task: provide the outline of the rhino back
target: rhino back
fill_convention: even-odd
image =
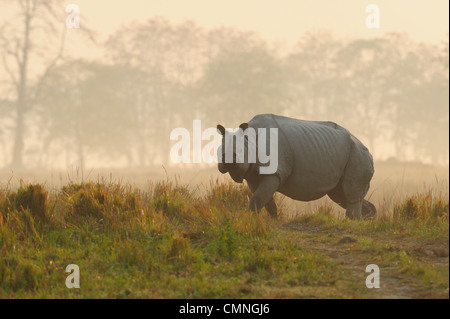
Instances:
[[[248,123],[260,127],[279,127],[279,163],[281,172],[289,172],[282,182],[280,192],[294,199],[306,201],[322,197],[336,186],[343,174],[349,156],[351,145],[351,134],[344,128],[332,122],[320,122],[300,120],[269,114],[264,114],[256,117]],[[282,165],[291,166],[287,168]]]

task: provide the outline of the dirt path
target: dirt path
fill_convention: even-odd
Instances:
[[[449,265],[449,249],[448,242],[434,242],[423,244],[414,244],[407,240],[403,241],[391,238],[376,236],[372,234],[364,236],[337,229],[324,228],[302,222],[295,221],[282,224],[281,229],[290,233],[290,236],[310,251],[328,257],[340,266],[340,278],[342,289],[348,289],[344,295],[354,298],[378,298],[399,299],[422,298],[448,298],[448,290],[444,293],[425,288],[418,284],[416,277],[401,271],[396,265],[396,261],[383,262],[382,256],[373,261],[373,248],[360,245],[364,237],[390,248],[386,251],[403,251],[430,265],[437,264]],[[370,264],[377,264],[380,268],[380,289],[370,289],[365,286],[366,279],[369,274],[365,272],[366,266]]]

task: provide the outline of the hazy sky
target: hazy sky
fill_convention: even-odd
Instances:
[[[283,42],[288,48],[295,43],[309,30],[331,30],[337,37],[350,38],[362,38],[380,36],[388,32],[405,32],[414,40],[438,44],[442,41],[448,41],[449,23],[449,0],[294,0],[66,0],[59,0],[61,17],[61,32],[64,27],[65,8],[69,3],[78,4],[81,12],[81,26],[86,25],[96,32],[100,43],[110,35],[115,33],[122,25],[126,25],[134,21],[143,22],[158,16],[163,17],[175,24],[190,20],[207,29],[211,29],[223,26],[258,32],[264,39],[277,44],[283,49]],[[102,46],[89,45],[77,38],[81,31],[77,29],[72,29],[68,32],[64,52],[66,56],[98,58],[104,55]],[[0,25],[11,22],[20,26],[23,20],[13,20],[17,7],[17,0],[0,1]],[[380,9],[380,29],[369,29],[364,22],[368,15],[365,7],[370,4],[377,4]],[[33,38],[34,42],[45,47],[46,58],[53,58],[59,50],[58,37],[50,37],[46,38]],[[41,64],[37,54],[30,62],[29,73],[33,75],[40,73],[49,60]],[[0,82],[8,77],[0,62]],[[7,90],[5,94],[11,92],[8,85]],[[52,44],[51,38],[56,39]]]
[[[81,15],[81,28],[85,24],[95,31],[100,43],[122,26],[137,20],[142,22],[157,16],[164,17],[173,23],[180,23],[187,20],[193,20],[200,26],[210,29],[223,26],[256,31],[264,38],[276,44],[282,50],[287,49],[298,41],[305,31],[314,30],[332,30],[337,37],[366,37],[379,36],[391,31],[406,32],[415,40],[438,43],[448,38],[449,26],[449,0],[330,0],[163,0],[60,0],[62,13],[64,13],[67,4],[74,3],[80,7]],[[74,56],[99,57],[103,55],[101,47],[94,47],[80,43],[77,34],[79,30],[73,29],[68,33],[65,53]],[[366,27],[365,20],[370,13],[366,13],[366,6],[373,3],[380,7],[380,29],[370,29]],[[0,25],[13,19],[11,7],[16,11],[17,5],[8,1],[0,5]]]
[[[181,22],[187,19],[195,20],[199,25],[210,28],[221,26],[228,26],[258,31],[264,38],[276,41],[280,40],[292,44],[307,30],[316,29],[330,29],[340,36],[372,36],[391,31],[407,31],[415,40],[439,42],[444,39],[449,29],[449,0],[443,0],[324,0],[311,1],[301,0],[114,0],[75,0],[65,2],[78,4],[81,10],[81,19],[86,18],[92,28],[99,31],[100,35],[106,35],[118,28],[121,24],[130,22],[134,20],[142,21],[155,16],[163,16],[175,23]],[[376,30],[366,28],[365,21],[368,14],[365,10],[366,6],[372,3],[377,4],[380,9],[380,29]]]

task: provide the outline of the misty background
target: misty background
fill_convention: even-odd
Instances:
[[[407,30],[379,33],[375,36],[342,36],[329,29],[312,29],[301,33],[292,45],[265,38],[256,30],[238,28],[234,26],[204,26],[194,20],[172,21],[166,17],[149,15],[147,19],[126,23],[102,37],[81,13],[81,29],[66,29],[65,1],[23,0],[12,2],[0,2],[0,130],[0,170],[30,170],[107,168],[111,167],[136,168],[174,166],[169,157],[170,149],[175,142],[169,139],[171,129],[184,127],[191,131],[193,119],[202,120],[202,129],[222,124],[226,127],[235,127],[261,113],[273,113],[302,119],[334,121],[347,128],[369,148],[376,161],[388,160],[421,162],[442,166],[449,164],[449,51],[448,30],[443,29],[436,41],[421,41],[411,37]],[[368,14],[361,10],[361,27]],[[87,47],[92,54],[81,54]],[[191,164],[194,169],[200,169],[199,164]]]

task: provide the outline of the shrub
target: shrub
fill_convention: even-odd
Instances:
[[[25,187],[21,184],[19,188],[16,193],[11,193],[9,197],[10,199],[9,201],[11,204],[9,208],[12,210],[21,210],[19,211],[29,210],[33,217],[38,219],[42,221],[46,221],[46,214],[48,202],[47,200],[48,194],[42,186],[38,184],[33,185],[29,185]]]
[[[448,219],[449,209],[449,202],[442,199],[434,199],[430,191],[428,194],[418,194],[407,198],[405,202],[401,204],[394,207],[394,217],[397,219],[413,219],[428,220],[426,219],[434,220],[443,217]]]
[[[217,207],[220,209],[231,210],[229,211],[238,210],[242,210],[247,209],[249,200],[252,195],[250,189],[246,185],[242,184],[237,184],[232,182],[224,183],[220,183],[216,179],[215,184],[211,184],[211,186],[206,198],[208,204],[212,207]]]

